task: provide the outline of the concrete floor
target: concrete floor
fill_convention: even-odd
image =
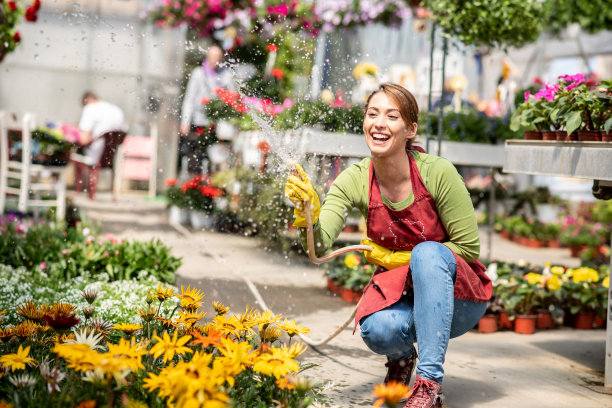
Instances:
[[[257,238],[201,231],[185,236],[169,225],[163,202],[148,200],[141,195],[122,194],[118,202],[112,203],[109,195],[101,192],[93,203],[82,196],[72,196],[72,200],[80,209],[83,217],[100,222],[104,233],[112,233],[119,237],[142,240],[157,238],[172,248],[175,255],[184,258],[177,285],[195,285],[204,290],[207,301],[220,300],[238,312],[246,305],[256,306],[256,301],[242,277],[246,277],[254,283],[269,308],[310,328],[310,337],[316,340],[326,337],[350,315],[353,307],[326,291],[322,267],[313,266],[304,256],[265,251]],[[612,407],[612,396],[601,392],[603,381],[605,342],[605,330],[579,331],[563,328],[525,336],[509,332],[483,334],[473,331],[451,341],[446,357],[444,389],[445,405],[450,408],[485,407],[490,408],[529,407],[580,407],[589,408]],[[303,374],[326,385],[329,398],[322,406],[331,407],[367,407],[373,405],[372,389],[384,379],[386,358],[372,353],[361,341],[358,330],[354,336],[351,328],[347,328],[328,344],[307,350],[301,362],[318,364]],[[524,260],[541,264],[547,262],[575,265],[577,261],[569,257],[569,251],[562,249],[536,250],[519,246],[493,235],[492,258],[508,261]],[[482,240],[486,245],[486,236]]]

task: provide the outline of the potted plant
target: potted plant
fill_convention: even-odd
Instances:
[[[222,195],[223,191],[213,186],[209,183],[208,176],[204,175],[197,175],[183,184],[180,189],[185,196],[187,207],[190,211],[190,221],[193,228],[200,229],[211,228],[214,224],[214,214],[216,210],[215,198]]]
[[[541,88],[536,94],[531,95],[530,91],[525,91],[525,102],[517,107],[516,111],[512,115],[510,125],[510,130],[517,131],[523,128],[525,131],[525,139],[543,139],[543,132],[549,132],[554,131],[559,124],[559,120],[552,115],[555,108],[555,97],[559,87],[558,84],[552,85],[545,82],[545,87]],[[547,137],[548,140],[556,139],[556,134],[553,138]]]
[[[478,331],[482,333],[492,333],[497,331],[499,326],[499,315],[503,308],[501,301],[501,297],[494,293],[493,295],[487,304],[487,308],[484,315],[480,320],[478,324]]]
[[[607,287],[606,290],[599,289],[604,286],[597,270],[586,267],[579,267],[581,268],[568,269],[564,275],[564,282],[562,287],[563,295],[568,312],[575,317],[574,322],[574,327],[578,329],[592,329],[596,310],[601,306],[601,292],[607,292]]]
[[[538,296],[538,284],[541,280],[542,275],[531,272],[523,276],[513,276],[502,285],[498,285],[498,292],[502,298],[504,309],[509,315],[514,317],[514,331],[521,334],[533,334],[535,330],[536,316],[535,311],[539,304],[540,300]]]
[[[185,195],[181,190],[176,179],[166,179],[165,182],[166,190],[165,194],[167,206],[169,210],[169,219],[170,223],[184,225],[189,222],[189,211],[187,207],[188,204]]]
[[[537,316],[536,323],[536,329],[553,329],[555,326],[555,322],[551,310],[558,307],[561,302],[561,293],[562,281],[559,274],[553,274],[543,277],[537,291],[537,295],[539,298],[539,307],[536,311]],[[558,270],[558,268],[546,266],[550,270]]]
[[[610,113],[612,106],[611,97],[612,99],[611,81],[595,82],[594,78],[587,78],[581,74],[559,76],[559,84],[558,107],[553,113],[553,118],[560,118],[564,125],[569,136],[576,130],[579,141],[600,141],[602,132],[608,133],[612,127],[612,121]]]

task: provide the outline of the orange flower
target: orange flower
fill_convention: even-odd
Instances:
[[[278,51],[278,47],[274,44],[268,44],[266,48],[266,51],[270,53],[272,52],[276,52]]]
[[[177,179],[172,178],[170,179],[166,179],[165,182],[165,186],[174,186],[178,184],[178,183]]]
[[[270,73],[272,76],[278,79],[283,79],[284,75],[284,73],[281,69],[277,68],[273,68]]]
[[[216,329],[211,327],[208,332],[207,336],[203,336],[198,332],[194,330],[190,333],[196,338],[189,344],[194,345],[200,345],[204,347],[211,345],[217,346],[221,344],[220,339],[224,336],[222,332]]]

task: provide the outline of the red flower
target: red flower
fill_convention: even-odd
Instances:
[[[209,104],[211,102],[210,98],[204,97],[201,100],[201,104]]]
[[[172,178],[170,179],[166,179],[165,181],[165,185],[168,186],[174,186],[178,184],[178,183],[177,179]]]
[[[59,314],[45,314],[42,319],[52,328],[58,331],[67,331],[80,322],[80,320],[73,314],[66,315],[57,313]]]
[[[32,5],[37,12],[40,9],[41,5],[41,1],[39,0],[35,0],[33,4]]]
[[[223,194],[223,191],[221,190],[208,185],[204,186],[200,186],[200,193],[204,196],[205,196],[213,198],[219,196]]]
[[[12,37],[15,42],[17,42],[21,41],[21,37],[19,31],[16,31],[13,35],[13,37]]]
[[[13,12],[17,9],[17,5],[16,5],[15,1],[8,1],[8,3],[7,3],[11,12]]]
[[[204,132],[204,128],[199,126],[196,128],[196,132],[199,136],[200,135]]]
[[[29,6],[26,11],[25,16],[26,21],[31,22],[36,22],[38,17],[37,14],[37,9],[33,6]]]
[[[266,154],[270,152],[271,148],[270,144],[266,141],[262,141],[258,143],[257,148],[257,149]]]
[[[284,75],[283,71],[281,69],[277,68],[273,68],[270,73],[272,76],[277,78],[278,79],[283,79]]]
[[[266,48],[266,51],[270,53],[272,52],[276,52],[278,51],[278,47],[274,44],[268,44]]]

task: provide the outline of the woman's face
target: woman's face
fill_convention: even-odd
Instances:
[[[391,156],[405,151],[407,140],[416,136],[416,126],[410,126],[405,122],[400,114],[399,108],[392,98],[388,97],[386,93],[382,91],[372,95],[366,111],[363,123],[363,129],[367,144],[373,157],[380,157]]]

